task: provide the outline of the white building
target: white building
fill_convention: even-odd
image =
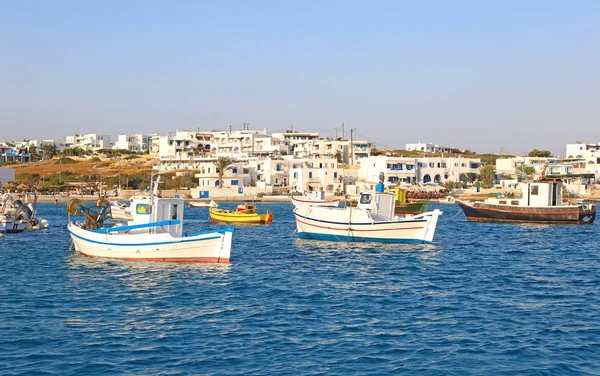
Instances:
[[[249,161],[250,170],[255,172],[255,181],[257,186],[264,187],[270,186],[273,187],[287,187],[289,182],[289,171],[291,164],[289,160],[286,160],[280,157],[276,158],[267,157],[265,158],[256,158]]]
[[[410,157],[385,156],[381,155],[379,156],[372,156],[364,159],[360,165],[359,170],[359,178],[370,183],[375,183],[379,181],[379,174],[383,171],[385,178],[385,184],[391,185],[395,185],[399,183],[409,184],[444,183],[450,181],[456,182],[460,181],[467,182],[469,173],[474,173],[478,174],[482,165],[480,159],[474,158],[450,157],[451,158],[433,157],[418,158]]]
[[[178,166],[174,168],[192,168],[191,163],[192,159],[208,156],[210,148],[212,136],[210,132],[201,132],[185,130],[176,130],[175,135],[159,136],[157,140],[151,137],[150,144],[151,149],[158,140],[159,149],[158,153],[161,161],[161,169],[173,169],[173,166]]]
[[[253,177],[247,162],[239,161],[233,163],[231,168],[226,171],[223,176],[223,188],[234,188],[248,186],[252,185]],[[219,176],[219,171],[215,165],[216,158],[214,158],[210,161],[201,162],[198,166],[198,172],[195,176],[199,181],[198,186],[201,190],[220,187]]]
[[[210,147],[211,156],[225,156],[233,158],[240,158],[260,156],[287,154],[288,148],[286,143],[281,139],[269,136],[266,130],[241,130],[237,131],[228,131],[212,132],[212,139]]]
[[[406,143],[406,151],[410,151],[436,152],[451,153],[456,149],[453,148],[437,145],[430,143],[424,143],[419,142],[415,143]],[[459,151],[464,152],[464,150],[458,149]]]
[[[311,156],[313,141],[319,140],[319,132],[299,132],[291,128],[285,132],[279,133],[273,133],[271,137],[281,140],[288,148],[288,155],[291,155],[295,157],[306,157]]]
[[[142,153],[150,150],[150,140],[153,135],[141,134],[119,134],[118,138],[113,147],[113,149],[118,150],[126,150],[131,152]]]
[[[56,139],[58,140],[53,140],[47,139],[49,140],[29,140],[16,143],[17,147],[23,147],[28,149],[33,145],[36,149],[36,153],[41,155],[42,151],[42,147],[49,145],[54,145],[59,152],[65,149],[65,140]]]
[[[336,192],[342,192],[343,188],[343,181],[342,170],[338,168],[338,163],[336,158],[310,158],[308,159],[298,159],[290,160],[289,179],[291,188],[299,192],[324,191],[328,194],[332,194]]]
[[[583,162],[583,166],[580,167],[587,173],[594,174],[597,181],[600,177],[600,143],[596,144],[588,144],[580,142],[577,142],[573,144],[567,144],[565,148],[565,154],[566,158],[577,160],[579,163]]]
[[[66,136],[65,141],[65,148],[81,148],[87,150],[92,150],[107,149],[112,148],[111,139],[111,135],[103,134],[92,133],[90,134],[82,135],[76,134],[72,136]]]

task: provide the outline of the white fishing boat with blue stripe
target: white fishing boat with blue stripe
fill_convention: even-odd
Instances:
[[[395,198],[394,193],[384,193],[382,184],[375,193],[362,193],[357,207],[338,208],[310,206],[299,206],[294,211],[299,238],[309,239],[357,242],[412,243],[420,243],[425,244],[432,243],[434,236],[439,216],[443,214],[439,209],[415,215],[398,216],[394,214]]]
[[[76,252],[92,257],[142,261],[191,262],[229,263],[233,230],[230,226],[222,229],[187,234],[183,230],[184,201],[179,198],[161,198],[153,196],[149,199],[140,197],[131,201],[132,220],[125,225],[117,225],[110,227],[103,226],[110,218],[110,202],[99,200],[96,205],[98,212],[84,206],[81,201],[70,201],[67,210],[70,215],[84,214],[86,218],[85,223],[69,220],[68,227]]]

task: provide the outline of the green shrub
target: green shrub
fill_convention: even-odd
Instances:
[[[58,159],[53,163],[58,164],[74,164],[79,162],[71,158],[67,157],[62,157]]]
[[[90,162],[95,162],[93,163],[97,162],[99,162],[102,160],[98,157],[94,157],[90,159]]]
[[[139,158],[139,156],[135,155],[131,155],[124,158],[126,160],[130,160]]]

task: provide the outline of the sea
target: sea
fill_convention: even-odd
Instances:
[[[600,225],[470,224],[456,205],[429,205],[444,210],[432,245],[400,245],[327,242],[298,239],[290,203],[257,203],[259,211],[270,210],[275,214],[273,224],[235,226],[230,264],[183,264],[121,261],[88,258],[71,250],[65,211],[50,202],[39,204],[39,216],[50,221],[49,229],[0,237],[0,375],[600,375]],[[186,208],[184,229],[190,232],[223,227],[209,222],[207,209]]]

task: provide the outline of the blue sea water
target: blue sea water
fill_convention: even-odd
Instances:
[[[290,203],[258,204],[260,210],[268,208],[276,214],[272,225],[236,226],[230,265],[154,263],[92,259],[70,252],[65,213],[53,204],[40,204],[40,215],[50,220],[52,227],[46,231],[7,235],[0,239],[0,375],[46,375],[71,374],[178,375],[182,374],[233,375],[261,374],[266,375],[394,374],[417,375],[531,375],[600,374],[600,234],[598,223],[590,226],[495,224],[468,223],[456,205],[430,205],[443,211],[433,245],[348,244],[297,239]],[[194,231],[221,226],[208,223],[206,209],[186,209],[186,230]]]

